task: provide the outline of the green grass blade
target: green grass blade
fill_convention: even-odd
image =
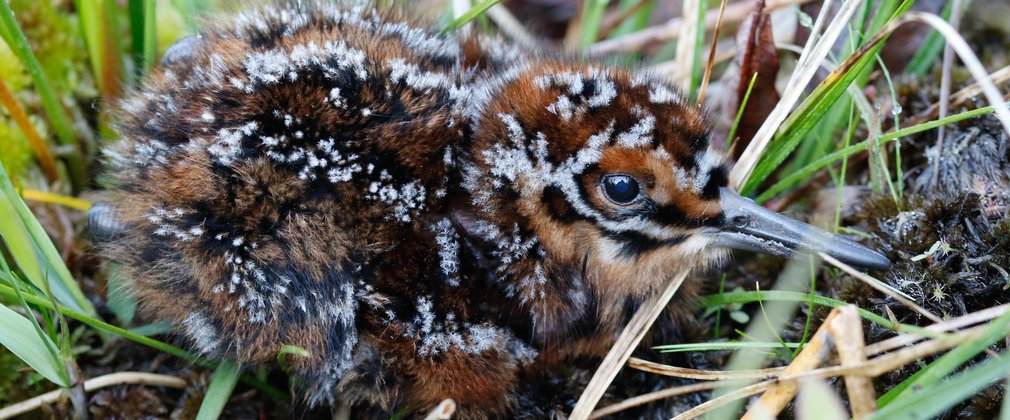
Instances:
[[[810,163],[806,166],[789,174],[770,187],[755,199],[760,203],[766,201],[781,192],[807,179],[819,170],[853,154],[866,150],[868,145],[864,142],[849,146],[822,157]],[[952,115],[942,119],[922,123],[889,133],[881,135],[878,141],[882,144],[944,125],[992,113],[994,109],[993,105]]]
[[[87,182],[86,170],[81,158],[81,154],[70,118],[62,106],[38,59],[34,54],[27,39],[18,24],[7,0],[1,0],[0,5],[0,24],[3,28],[5,39],[10,39],[8,45],[16,54],[27,70],[44,109],[61,145],[73,147],[74,151],[66,156],[67,165],[71,175],[70,180],[76,190],[83,189]]]
[[[741,292],[731,292],[706,296],[699,301],[702,306],[720,306],[733,303],[749,303],[761,301],[791,301],[805,303],[812,302],[817,305],[834,308],[849,305],[845,302],[814,294],[788,291],[745,291]],[[857,308],[861,317],[889,329],[895,329],[900,326],[885,318],[863,309]]]
[[[176,356],[188,361],[198,362],[198,357],[180,348],[168,344],[124,329],[107,323],[96,318],[64,306],[54,306],[46,299],[38,296],[24,295],[26,302],[41,308],[58,311],[65,316],[78,321],[95,329],[111,333],[127,339],[153,348],[165,353]],[[0,296],[11,298],[17,298],[17,292],[7,285],[0,285]]]
[[[310,356],[310,353],[305,349],[301,347],[289,344],[283,346],[278,353],[277,357],[278,363],[282,368],[287,368],[287,355],[291,354],[296,356],[305,358]]]
[[[101,35],[102,3],[105,0],[75,0],[74,4],[77,11],[81,30],[88,53],[89,62],[97,85],[101,89],[100,85],[103,81],[100,75],[103,74],[102,63],[102,39]]]
[[[896,385],[877,399],[877,407],[883,407],[888,405],[923,374],[932,364],[932,363],[924,368],[916,372],[912,375]]]
[[[154,63],[157,49],[157,37],[155,13],[157,5],[155,0],[146,0],[144,7],[144,33],[143,56],[143,74],[149,73]]]
[[[930,386],[910,392],[907,397],[898,399],[877,412],[872,418],[877,419],[913,419],[932,418],[994,383],[996,381],[1010,374],[1010,354],[1003,353],[1002,357],[995,359],[989,359],[941,383],[936,383]]]
[[[458,18],[449,23],[442,31],[442,35],[453,32],[482,15],[490,8],[501,2],[501,0],[485,0],[473,7]]]
[[[605,10],[609,4],[611,0],[584,0],[583,5],[583,13],[580,22],[581,22],[579,42],[579,46],[586,47],[596,42],[600,31]]]
[[[737,130],[748,102],[758,74],[756,71],[750,81],[738,109],[732,125],[726,139],[726,148],[728,149],[733,142],[734,144]]]
[[[217,419],[220,415],[230,397],[239,377],[240,367],[235,361],[226,361],[221,363],[215,371],[209,387],[198,412],[196,420],[210,420]]]
[[[157,44],[156,23],[155,16],[156,4],[154,0],[128,0],[129,25],[131,38],[131,50],[135,66],[135,75],[139,77],[149,72],[153,64]]]
[[[914,394],[917,390],[932,386],[940,381],[964,364],[996,343],[1010,335],[1010,312],[992,320],[978,336],[963,343],[939,358],[923,370],[922,374],[891,402],[893,404]]]
[[[145,27],[144,4],[146,0],[129,0],[127,5],[129,21],[130,37],[130,48],[135,64],[135,72],[138,76],[142,73],[144,53],[145,37]]]
[[[643,29],[649,25],[649,22],[658,0],[621,0],[618,10],[622,13],[632,7],[639,7],[639,10],[622,22],[609,34],[608,38],[613,38]],[[642,6],[637,6],[641,2],[647,2]]]
[[[72,307],[77,310],[94,315],[95,309],[80,289],[77,283],[70,273],[52,242],[39,222],[31,213],[27,206],[15,190],[2,163],[0,163],[0,201],[7,203],[0,206],[0,217],[11,223],[10,219],[19,220],[31,240],[27,241],[22,238],[18,238],[17,242],[11,243],[11,238],[5,236],[4,238],[12,252],[25,253],[24,249],[31,249],[39,254],[37,266],[32,267],[35,271],[28,273],[30,277],[38,274],[38,279],[32,279],[33,283],[40,284],[44,279],[48,279],[50,274],[56,276],[55,281],[49,279],[48,283],[54,287],[54,293],[61,303]],[[19,264],[23,261],[18,259]]]
[[[22,316],[6,306],[0,304],[0,343],[45,378],[63,387],[69,386],[69,376],[65,366],[57,355],[56,345],[48,335],[44,333],[36,321]],[[12,277],[6,261],[0,256],[0,267],[3,271],[2,275],[11,285],[16,287],[18,281]],[[18,300],[22,306],[28,310],[25,298],[17,289],[13,289]]]
[[[0,197],[0,235],[14,262],[37,288],[43,289],[42,279],[43,271],[39,262],[37,253],[26,230],[17,216],[13,205],[7,197]]]
[[[925,39],[913,57],[906,66],[904,72],[917,75],[925,75],[937,61],[945,45],[945,40],[939,33],[931,28]],[[941,14],[944,20],[949,20],[952,10],[953,2],[947,2]]]
[[[202,366],[212,366],[214,365],[182,349],[143,335],[143,331],[134,332],[112,325],[93,317],[63,306],[53,306],[51,302],[38,296],[24,295],[25,302],[44,309],[57,310],[60,314],[101,331],[111,333],[135,342],[175,356]],[[248,384],[274,399],[280,401],[287,401],[287,393],[276,388],[255,378],[246,376],[242,378],[243,382]],[[5,297],[13,299],[17,297],[17,292],[8,286],[0,284],[0,297]]]
[[[43,344],[48,354],[50,363],[62,381],[54,381],[57,383],[72,383],[68,369],[68,365],[62,361],[67,360],[72,360],[69,356],[63,357],[50,336],[46,334],[37,320],[34,316],[25,317],[30,323],[33,330]],[[23,284],[20,279],[16,278],[5,258],[0,253],[0,273],[14,289],[17,299],[18,304],[27,311],[31,310],[20,288]],[[52,317],[49,316],[50,312],[41,312],[52,332],[52,326],[49,322]],[[68,330],[64,321],[61,325],[64,339]],[[69,349],[68,345],[64,350]],[[51,294],[48,298],[52,299]]]
[[[746,195],[752,194],[782,163],[811,130],[845,93],[848,88],[875,60],[876,55],[883,46],[887,38],[886,36],[875,43],[861,47],[866,53],[860,56],[849,66],[843,65],[827,76],[782,124],[775,139],[771,143],[742,189],[742,193]],[[910,0],[905,0],[892,15],[892,19],[904,13],[914,2]],[[840,69],[847,70],[839,74]]]
[[[64,369],[61,363],[52,357],[47,346],[55,346],[47,335],[41,335],[36,333],[30,321],[13,310],[3,305],[0,306],[0,334],[0,343],[29,366],[36,370],[39,374],[48,380],[62,387],[68,387],[69,383],[64,375],[60,373]]]

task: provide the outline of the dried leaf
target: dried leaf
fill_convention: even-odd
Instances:
[[[764,12],[765,2],[762,0],[755,3],[755,7],[749,19],[744,20],[737,34],[737,53],[733,61],[739,71],[731,75],[725,86],[735,87],[729,98],[728,115],[736,115],[746,94],[752,77],[757,72],[757,77],[739,122],[733,148],[733,157],[737,159],[780,99],[780,95],[775,88],[775,82],[779,69],[779,61],[774,42],[770,16]]]

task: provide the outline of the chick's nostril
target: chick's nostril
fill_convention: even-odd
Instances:
[[[731,224],[736,227],[741,228],[747,226],[750,222],[750,218],[744,215],[738,215],[731,218]]]

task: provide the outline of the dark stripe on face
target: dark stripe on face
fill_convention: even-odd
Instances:
[[[691,228],[696,228],[706,226],[714,226],[718,222],[718,217],[695,218],[688,215],[678,207],[674,205],[668,205],[657,207],[651,215],[651,219],[661,224],[672,226]]]
[[[584,220],[585,218],[577,213],[566,199],[563,192],[557,186],[549,186],[544,189],[541,198],[541,202],[548,210],[551,215],[554,219],[567,224],[573,223],[579,220]]]
[[[728,185],[728,178],[724,167],[721,166],[713,169],[709,174],[709,180],[702,190],[701,197],[706,200],[713,200],[718,198],[720,194],[719,189]]]
[[[613,232],[605,231],[603,235],[621,244],[620,255],[624,257],[636,258],[642,254],[657,249],[676,245],[685,241],[688,236],[682,235],[666,240],[658,240],[636,231]]]

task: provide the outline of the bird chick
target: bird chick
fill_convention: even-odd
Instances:
[[[888,262],[876,253],[768,211],[728,190],[722,155],[709,148],[710,129],[703,112],[664,81],[643,71],[607,67],[577,59],[529,51],[474,33],[443,35],[394,11],[298,2],[251,10],[212,25],[172,47],[157,70],[120,104],[119,143],[107,150],[112,198],[104,210],[115,214],[115,231],[99,235],[106,256],[123,264],[123,271],[144,312],[173,322],[195,351],[251,364],[272,362],[283,345],[307,349],[309,357],[288,359],[307,404],[360,403],[386,410],[424,411],[452,397],[466,418],[507,416],[517,384],[531,373],[577,357],[602,357],[638,305],[677,273],[709,265],[726,245],[786,255],[803,242],[857,264],[880,267]]]

